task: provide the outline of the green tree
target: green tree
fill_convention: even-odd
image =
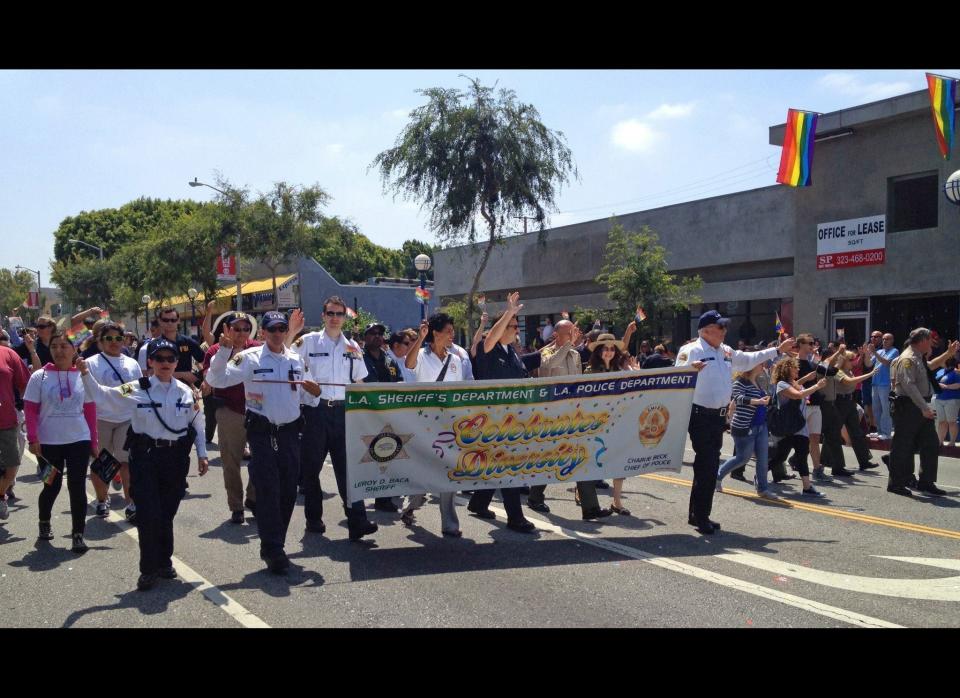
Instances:
[[[699,276],[681,277],[669,273],[666,258],[666,249],[659,244],[657,234],[647,226],[643,226],[640,231],[629,231],[613,219],[605,252],[605,263],[595,281],[607,288],[607,296],[616,305],[609,318],[619,326],[625,326],[633,319],[638,305],[643,308],[650,322],[662,314],[671,315],[675,312],[700,301],[699,292],[703,283]]]
[[[402,252],[377,245],[360,232],[353,223],[334,217],[326,217],[315,227],[311,247],[308,251],[329,273],[342,283],[355,282],[363,282],[372,277],[379,276],[399,276],[402,272]]]
[[[16,271],[6,268],[0,268],[0,315],[16,314],[20,312],[21,306],[26,302],[28,294],[36,281],[36,276],[28,271]]]
[[[351,337],[362,339],[364,330],[368,325],[373,323],[384,324],[387,331],[386,337],[389,337],[390,328],[371,313],[359,306],[357,312],[357,317],[345,321],[342,327],[343,330],[351,332]]]
[[[429,102],[411,112],[411,120],[398,137],[395,147],[379,153],[370,167],[378,167],[385,191],[419,201],[429,214],[429,224],[441,242],[453,244],[465,239],[472,244],[477,241],[476,221],[482,218],[482,238],[486,243],[467,300],[468,334],[474,325],[474,297],[494,246],[514,230],[514,219],[523,215],[533,218],[542,237],[547,210],[556,210],[555,199],[558,187],[578,175],[563,134],[549,129],[541,123],[537,110],[531,105],[518,102],[513,91],[502,89],[497,93],[473,79],[468,90],[433,88],[419,91]]]

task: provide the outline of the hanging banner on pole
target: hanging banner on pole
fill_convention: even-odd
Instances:
[[[232,254],[231,248],[223,245],[220,249],[220,253],[217,258],[217,281],[236,281],[237,275],[236,256]]]
[[[348,498],[351,502],[369,498],[628,477],[661,470],[680,471],[697,373],[693,368],[673,368],[572,377],[455,383],[379,384],[354,384],[346,386],[346,414]]]
[[[40,304],[39,291],[29,291],[26,299],[24,304],[24,308],[31,309],[38,309],[41,307]]]

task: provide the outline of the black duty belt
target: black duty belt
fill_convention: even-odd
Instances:
[[[185,437],[177,440],[161,439],[155,439],[146,435],[136,434],[136,445],[142,448],[174,448],[182,445],[190,439]]]
[[[321,398],[318,406],[321,407],[332,408],[336,408],[345,407],[345,400],[329,400]]]
[[[699,414],[715,416],[725,416],[727,413],[727,407],[717,408],[707,408],[693,403],[693,414]]]
[[[853,399],[853,395],[851,394],[839,394],[835,397],[837,401],[844,400],[849,400]]]

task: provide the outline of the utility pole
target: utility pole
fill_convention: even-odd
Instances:
[[[526,216],[515,216],[515,218],[520,219],[522,219],[524,223],[524,234],[527,234],[528,231],[527,226],[527,221],[530,220],[534,220],[534,217]]]

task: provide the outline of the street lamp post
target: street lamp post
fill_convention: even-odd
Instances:
[[[426,273],[432,267],[432,259],[427,254],[419,254],[414,260],[414,264],[419,273],[420,281],[420,289],[425,291],[426,277]],[[426,318],[426,300],[421,296],[421,322]]]
[[[236,310],[241,312],[242,308],[241,278],[240,273],[241,258],[240,255],[240,240],[238,234],[235,251],[236,265]],[[189,186],[194,187],[205,186],[218,192],[226,197],[230,196],[225,191],[206,183],[199,182],[197,178],[192,181],[188,182]]]
[[[195,300],[198,296],[198,292],[194,287],[190,287],[187,292],[188,297],[191,303],[191,334],[192,336],[193,329],[196,325],[196,321]]]
[[[141,301],[145,307],[145,333],[149,333],[149,304],[152,300],[150,296],[146,294],[142,296]]]
[[[76,244],[79,244],[98,251],[100,260],[102,263],[104,259],[103,248],[98,246],[87,243],[80,240],[74,239],[68,239],[68,242]]]

